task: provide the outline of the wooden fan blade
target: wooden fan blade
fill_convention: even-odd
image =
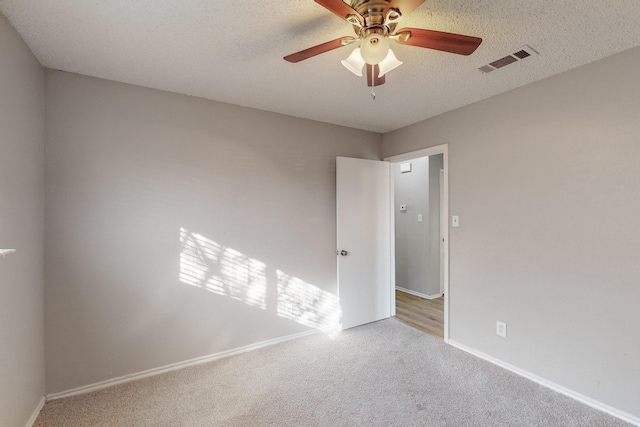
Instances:
[[[342,0],[315,0],[316,2],[343,19],[347,20],[349,15],[354,15],[359,19],[360,23],[364,23],[364,19],[362,17],[357,11],[347,4]]]
[[[366,63],[367,84],[369,87],[374,86],[376,87],[381,85],[385,83],[385,76],[378,77],[379,71],[379,66],[377,65],[374,66]],[[372,76],[373,78],[373,86],[372,84]]]
[[[387,16],[388,11],[391,9],[398,9],[401,13],[405,17],[416,9],[423,4],[425,0],[390,0],[392,1],[388,4],[383,13],[383,16]]]
[[[407,28],[403,28],[396,33],[400,36],[396,41],[401,44],[433,49],[463,55],[469,55],[474,52],[483,40],[480,38],[450,33],[436,31],[423,29]],[[405,38],[408,34],[408,39]]]
[[[341,38],[326,42],[316,46],[297,52],[284,57],[285,60],[292,63],[296,63],[301,61],[312,57],[349,44],[355,40],[355,37],[346,36]]]

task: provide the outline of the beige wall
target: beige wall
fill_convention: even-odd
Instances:
[[[0,248],[15,248],[17,252],[0,259],[0,426],[24,426],[44,394],[43,304],[43,266],[44,140],[43,69],[25,44],[4,17],[0,13]]]
[[[323,326],[322,313],[314,312],[313,299],[336,297],[335,237],[335,156],[379,159],[381,135],[57,71],[46,71],[47,154],[46,159],[46,339],[47,392],[57,392],[132,373],[288,335]],[[283,300],[294,305],[283,307]]]
[[[460,216],[460,227],[450,229],[450,333],[451,339],[635,416],[640,417],[640,337],[638,333],[640,290],[640,227],[636,221],[640,216],[640,47],[385,135],[382,140],[384,157],[445,143],[449,143],[450,179],[450,214]],[[508,339],[502,339],[494,333],[496,320],[508,322]],[[500,70],[486,78],[500,78]]]

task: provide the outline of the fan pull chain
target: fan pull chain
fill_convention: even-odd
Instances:
[[[372,98],[372,100],[375,100],[376,94],[374,90],[375,84],[374,75],[373,77],[374,69],[376,67],[372,66],[371,67],[367,67],[371,69],[371,90],[370,95]]]

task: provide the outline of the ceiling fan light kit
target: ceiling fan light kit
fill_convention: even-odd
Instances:
[[[341,61],[344,67],[346,68],[354,74],[361,77],[363,75],[362,71],[365,64],[374,65],[379,65],[378,77],[381,77],[392,70],[403,64],[403,62],[399,61],[391,49],[388,49],[387,53],[384,59],[378,63],[367,62],[361,53],[361,48],[357,47],[346,59]]]
[[[406,45],[438,50],[463,55],[469,55],[474,52],[483,40],[475,37],[423,29],[410,28],[396,29],[400,20],[420,6],[425,0],[351,0],[350,5],[342,0],[314,0],[319,4],[351,24],[357,37],[345,37],[318,45],[284,57],[287,61],[295,63],[332,50],[354,43],[360,43],[345,60],[340,61],[347,69],[358,76],[362,76],[366,64],[368,86],[378,86],[385,83],[384,75],[403,64],[390,49],[390,40]]]
[[[349,56],[349,57],[341,61],[342,65],[350,71],[356,75],[362,77],[362,70],[366,62],[363,58],[360,51],[362,50],[358,46]]]
[[[367,64],[376,65],[386,58],[389,51],[389,42],[387,38],[375,33],[369,35],[361,42],[360,47],[362,57]]]
[[[383,76],[394,69],[403,64],[403,62],[398,60],[395,55],[391,49],[389,49],[388,53],[384,60],[379,64],[379,77]]]

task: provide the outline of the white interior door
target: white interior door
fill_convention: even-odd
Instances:
[[[390,166],[388,162],[338,157],[336,178],[337,187],[338,294],[342,310],[342,327],[346,329],[390,317],[391,313],[391,234],[390,201]]]

